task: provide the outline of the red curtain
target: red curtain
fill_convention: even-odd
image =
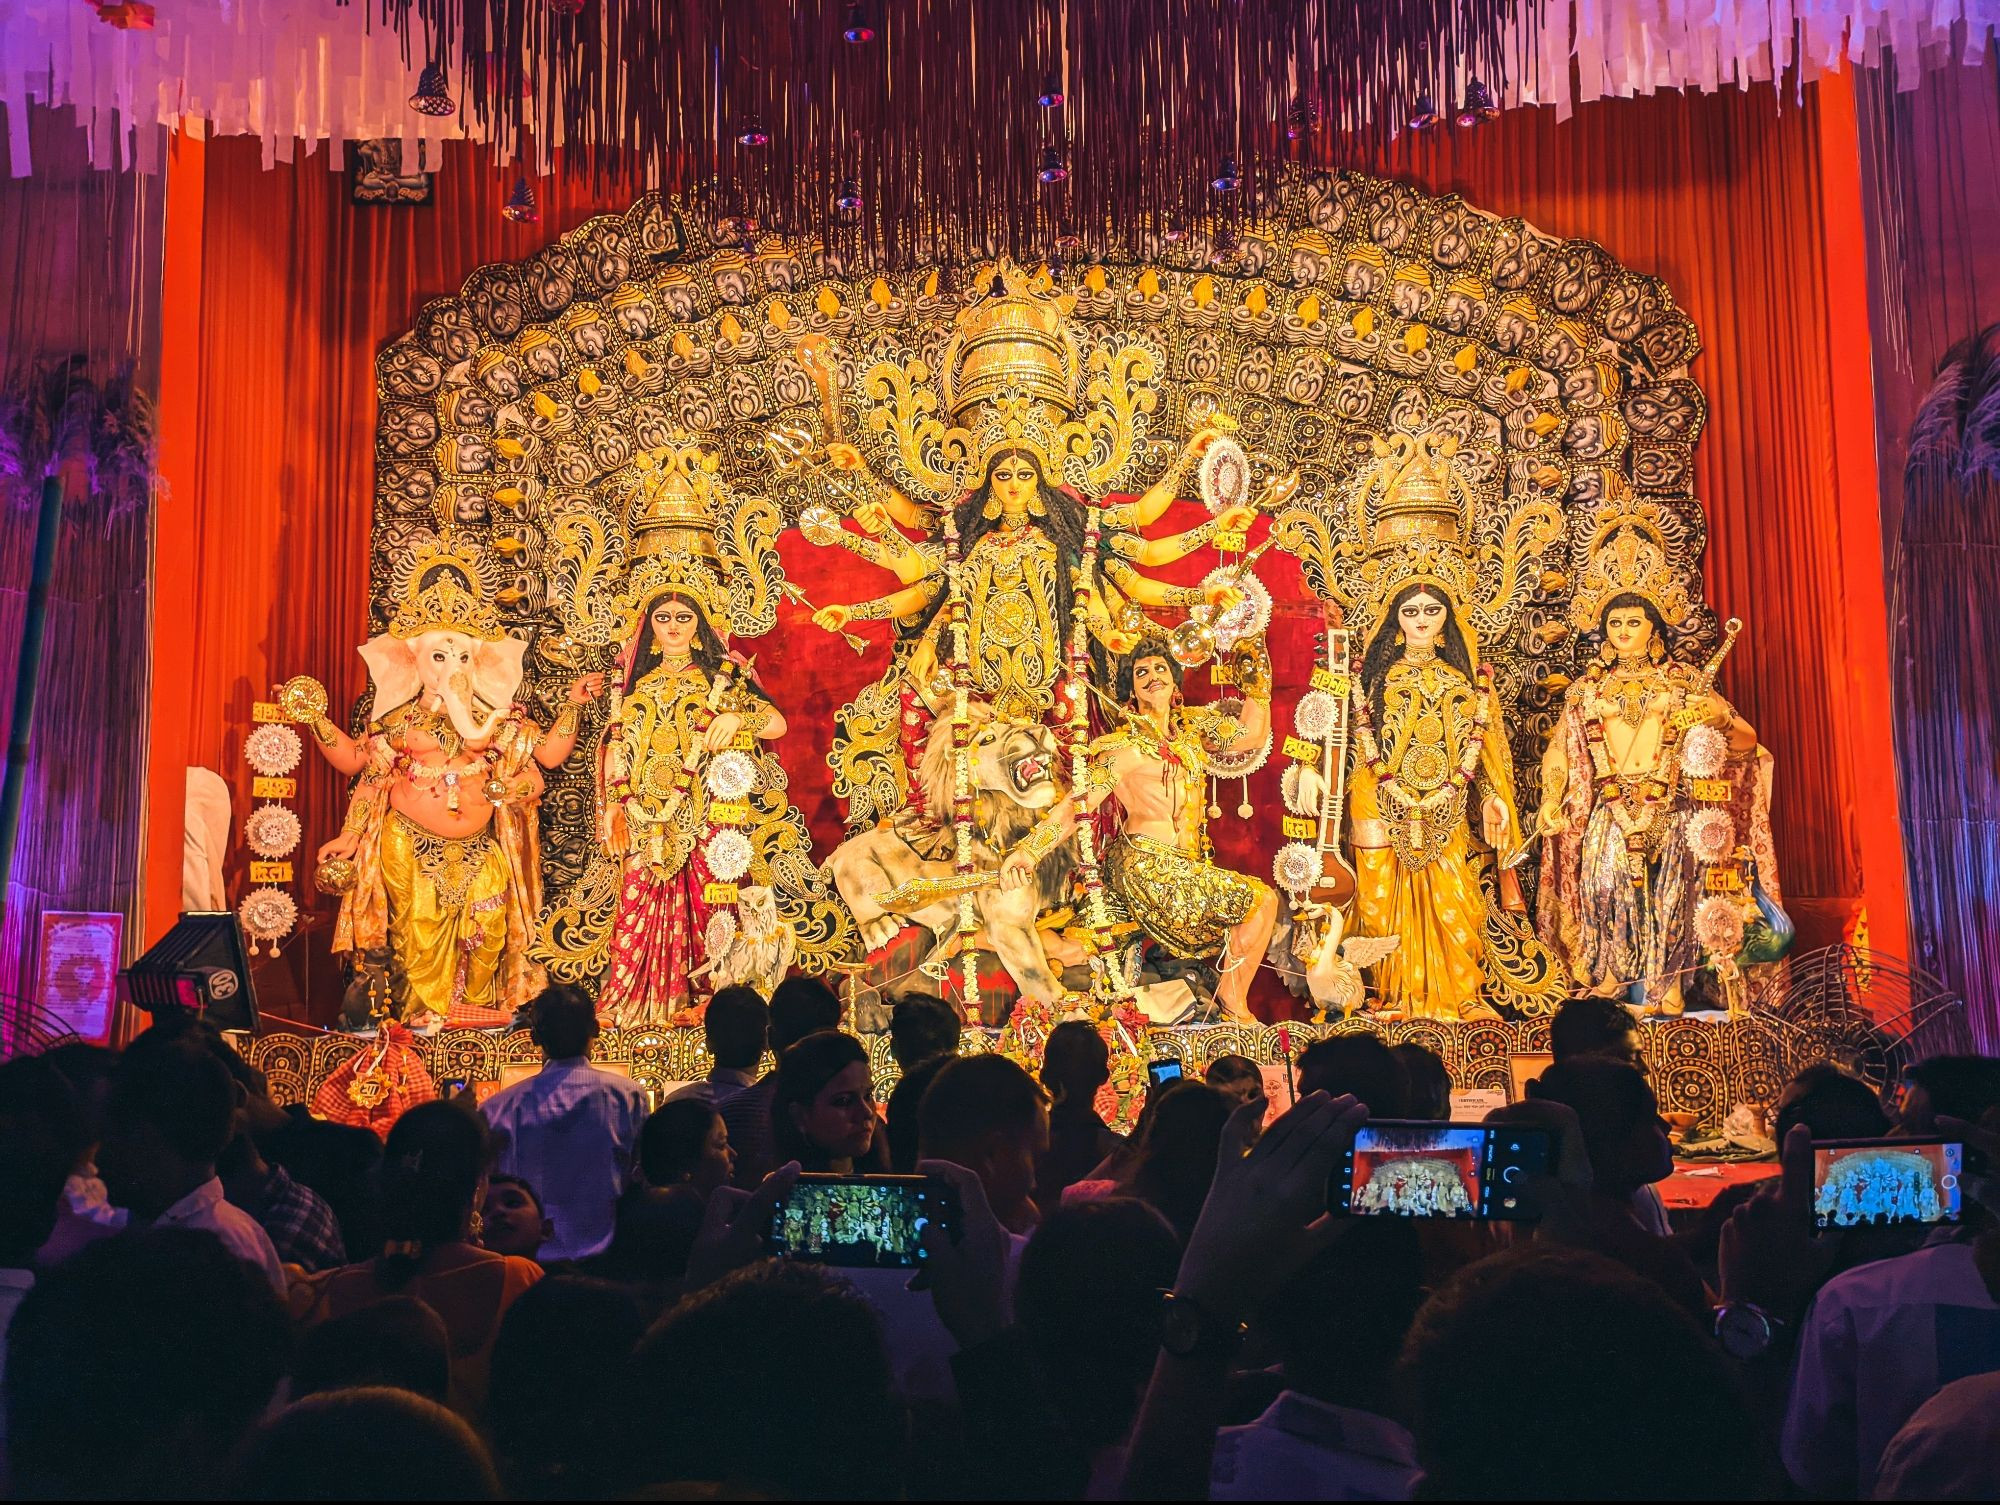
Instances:
[[[1901,871],[1865,863],[1854,812],[1891,785],[1886,727],[1858,726],[1838,687],[1854,653],[1855,593],[1872,594],[1880,621],[1880,571],[1856,570],[1844,552],[1831,370],[1867,359],[1866,309],[1829,305],[1816,95],[1782,108],[1767,89],[1591,104],[1560,125],[1549,111],[1515,111],[1490,126],[1403,142],[1358,165],[1411,179],[1558,235],[1595,238],[1630,267],[1662,276],[1694,317],[1707,345],[1694,370],[1712,410],[1699,455],[1700,492],[1710,518],[1709,597],[1749,624],[1723,683],[1778,756],[1777,833],[1787,893],[1810,938],[1831,939],[1867,899],[1901,913]],[[239,748],[254,699],[291,672],[315,673],[343,703],[365,684],[354,646],[365,636],[375,351],[482,263],[520,257],[625,195],[594,197],[587,185],[539,180],[542,222],[516,226],[499,215],[513,181],[469,151],[448,151],[432,205],[414,209],[356,208],[323,157],[263,171],[255,141],[220,140],[207,146],[198,340],[169,349],[166,380],[199,383],[190,531],[181,557],[161,557],[162,599],[177,599],[192,625],[191,648],[161,716],[182,715],[192,753],[248,790]],[[840,830],[821,759],[832,710],[878,667],[798,621],[756,646],[796,728],[780,752],[824,851]],[[337,830],[341,792],[332,774],[309,759],[300,799],[311,845]],[[787,568],[820,604],[861,594],[796,539],[785,541]],[[1309,624],[1293,619],[1276,647],[1309,652]],[[323,1019],[333,1004],[322,972],[310,1010]],[[1249,839],[1240,829],[1224,836],[1225,858]]]

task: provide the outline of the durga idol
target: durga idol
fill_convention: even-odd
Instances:
[[[1073,301],[1017,267],[1000,269],[985,295],[964,309],[943,352],[936,395],[924,387],[929,367],[919,360],[877,362],[864,379],[874,427],[891,438],[885,457],[909,482],[909,491],[878,474],[856,446],[836,439],[824,448],[837,495],[863,494],[851,513],[861,532],[849,530],[825,507],[801,517],[802,530],[815,543],[839,545],[896,575],[901,588],[875,599],[820,609],[813,620],[832,632],[859,620],[893,619],[911,641],[900,660],[903,685],[933,715],[949,702],[956,651],[950,633],[954,592],[965,604],[969,691],[1008,720],[1069,719],[1056,687],[1072,659],[1072,614],[1080,610],[1092,637],[1118,653],[1131,648],[1144,626],[1143,609],[1214,604],[1219,590],[1166,584],[1147,573],[1249,525],[1256,509],[1240,505],[1176,536],[1148,538],[1220,427],[1198,429],[1146,491],[1125,503],[1099,504],[1135,459],[1153,403],[1154,358],[1139,344],[1085,355],[1069,314]],[[912,541],[896,525],[927,535]],[[941,406],[951,426],[930,415]]]
[[[357,777],[343,834],[319,848],[320,864],[353,863],[332,941],[335,953],[392,950],[405,990],[398,1012],[406,1024],[503,1025],[543,986],[542,970],[530,957],[541,893],[536,813],[544,786],[541,770],[558,767],[575,747],[582,705],[601,688],[602,675],[585,675],[570,685],[563,709],[545,732],[515,702],[526,644],[503,634],[497,611],[486,601],[475,558],[434,543],[416,554],[401,604],[388,628],[359,649],[371,672],[373,718],[367,735],[354,738],[327,719],[325,690],[305,676],[288,682],[280,697],[289,714],[311,725],[320,754],[340,773]]]

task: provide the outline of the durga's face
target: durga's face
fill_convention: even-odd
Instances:
[[[1427,593],[1419,593],[1404,601],[1397,611],[1397,622],[1406,646],[1414,648],[1434,647],[1444,629],[1447,607],[1441,599]]]
[[[993,495],[999,501],[1003,516],[1017,520],[1030,512],[1030,503],[1039,497],[1041,475],[1034,462],[1025,456],[1011,455],[1002,457],[992,468],[989,478]]]
[[[1620,657],[1639,657],[1649,652],[1653,635],[1652,624],[1645,610],[1636,606],[1613,607],[1604,617],[1604,631],[1607,642]]]
[[[696,637],[696,615],[693,607],[678,598],[668,597],[656,604],[649,615],[655,645],[663,654],[680,655],[688,652]]]

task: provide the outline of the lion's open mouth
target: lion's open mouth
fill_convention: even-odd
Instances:
[[[1031,754],[1021,759],[1014,765],[1012,777],[1017,792],[1025,793],[1046,778],[1048,771],[1047,759],[1041,754]]]

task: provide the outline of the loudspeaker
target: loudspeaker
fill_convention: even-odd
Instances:
[[[258,1011],[240,923],[234,911],[183,913],[169,932],[121,974],[131,1004],[157,1017],[186,1012],[198,1013],[219,1029],[255,1032],[258,1026]]]

